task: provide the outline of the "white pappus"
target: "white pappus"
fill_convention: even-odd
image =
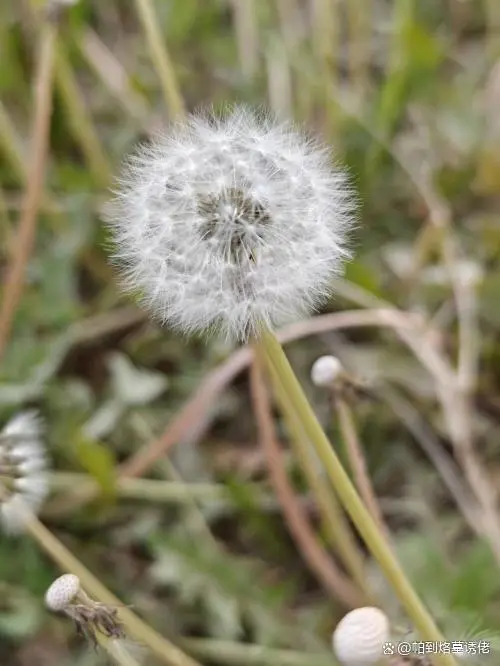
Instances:
[[[333,277],[340,272],[348,254],[345,238],[354,216],[355,205],[344,171],[334,166],[328,149],[300,132],[290,123],[280,123],[264,113],[237,107],[220,117],[210,113],[193,114],[138,150],[126,161],[113,198],[105,213],[115,244],[114,259],[123,267],[125,288],[140,292],[144,303],[157,318],[183,332],[218,331],[229,337],[245,341],[264,327],[274,328],[310,312],[330,294]]]
[[[41,438],[41,421],[34,411],[26,411],[18,414],[11,418],[0,432],[0,522],[7,532],[14,533],[22,531],[23,527],[24,512],[28,510],[37,513],[41,506],[48,492],[48,484],[46,471],[47,465],[45,451]]]

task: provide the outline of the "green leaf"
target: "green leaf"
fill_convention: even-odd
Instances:
[[[491,581],[495,579],[497,568],[489,546],[481,542],[474,542],[469,547],[461,560],[459,573],[456,577],[451,592],[451,603],[453,607],[460,607],[473,611],[482,612],[497,593]]]
[[[178,594],[185,603],[201,609],[214,634],[221,637],[236,639],[241,633],[244,620],[250,623],[259,642],[274,644],[290,632],[288,627],[280,618],[283,614],[283,608],[291,602],[291,581],[257,586],[254,581],[265,580],[266,574],[261,563],[256,560],[228,554],[221,549],[206,544],[200,548],[198,542],[182,534],[171,533],[167,537],[153,538],[152,543],[156,556],[156,562],[150,571],[157,581],[175,588]],[[217,608],[217,618],[226,620],[219,624],[211,614]]]
[[[20,589],[13,589],[6,599],[2,594],[3,599],[2,608],[0,612],[0,634],[15,639],[25,639],[35,634],[41,625],[43,616],[41,605],[36,602],[35,599]]]
[[[116,494],[116,482],[115,459],[114,455],[109,449],[99,442],[86,437],[83,433],[77,436],[74,450],[74,454],[80,466],[92,476],[99,485],[107,500],[111,500],[115,498]]]

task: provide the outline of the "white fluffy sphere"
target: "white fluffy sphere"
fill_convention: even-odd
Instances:
[[[224,117],[194,114],[139,150],[125,165],[112,202],[105,211],[115,243],[114,257],[122,265],[126,289],[140,292],[144,303],[157,318],[184,332],[221,331],[229,337],[246,340],[264,327],[272,328],[309,312],[329,295],[333,277],[340,272],[346,255],[345,236],[353,217],[352,198],[344,172],[333,166],[327,149],[299,132],[290,124],[279,123],[268,116],[237,107]]]
[[[70,574],[64,574],[56,579],[50,586],[46,592],[45,597],[45,603],[48,608],[53,611],[62,611],[72,602],[80,590],[80,580],[76,575]]]
[[[323,387],[331,386],[343,373],[343,367],[339,359],[330,355],[326,355],[317,359],[312,366],[311,371],[311,377],[312,381],[316,386]]]
[[[354,610],[345,615],[335,629],[332,639],[332,644],[335,655],[344,666],[373,666],[381,659],[383,652],[383,645],[389,640],[390,628],[388,617],[379,609],[374,607],[363,607]]]

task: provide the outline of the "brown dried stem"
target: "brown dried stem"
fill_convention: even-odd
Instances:
[[[0,312],[0,361],[5,351],[16,311],[23,291],[25,270],[34,244],[38,211],[40,206],[48,147],[52,102],[54,61],[57,33],[57,24],[53,21],[44,21],[41,31],[35,78],[35,98],[32,134],[32,149],[26,189],[13,257],[8,270]]]
[[[277,444],[267,390],[264,381],[261,358],[256,353],[250,372],[251,395],[261,443],[265,454],[271,479],[288,525],[300,551],[323,586],[336,598],[340,600],[349,608],[358,607],[362,602],[362,597],[354,586],[330,559],[317,540],[305,514],[292,489],[286,474],[282,452]]]

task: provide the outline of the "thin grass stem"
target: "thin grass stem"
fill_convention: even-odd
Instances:
[[[142,24],[152,60],[159,78],[166,107],[169,111],[172,118],[185,116],[185,107],[172,60],[163,39],[160,31],[158,19],[155,12],[152,0],[136,0],[137,11]]]
[[[10,166],[16,178],[23,184],[26,182],[26,171],[22,155],[22,148],[20,140],[8,114],[3,104],[0,101],[0,149]]]
[[[387,540],[390,536],[390,532],[384,520],[382,512],[367,470],[366,460],[356,427],[354,417],[351,408],[345,399],[340,396],[335,396],[335,406],[338,418],[341,433],[345,444],[350,466],[352,471],[357,489],[365,505],[370,512],[379,529],[384,535]]]
[[[57,49],[56,66],[56,82],[57,88],[67,112],[67,119],[74,137],[84,156],[93,179],[97,185],[105,187],[109,184],[111,177],[111,168],[89,113],[88,113],[71,65],[63,45],[59,44]]]

